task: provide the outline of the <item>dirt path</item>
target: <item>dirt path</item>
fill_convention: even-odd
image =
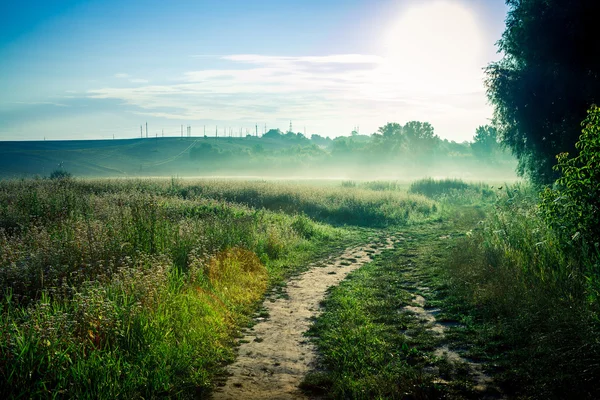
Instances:
[[[351,272],[359,268],[384,249],[393,248],[393,237],[388,237],[368,245],[350,248],[334,260],[327,261],[321,266],[316,266],[288,282],[285,298],[267,299],[264,306],[270,317],[260,321],[241,339],[237,361],[228,368],[230,376],[224,386],[216,389],[213,395],[213,399],[303,399],[307,398],[298,387],[304,376],[311,368],[316,357],[314,346],[304,337],[304,333],[309,329],[312,318],[318,315],[320,302],[324,299],[327,289],[338,284]]]
[[[466,367],[469,376],[470,386],[470,394],[482,399],[505,399],[504,395],[492,377],[485,372],[485,363],[475,361],[466,357],[458,351],[454,350],[452,344],[448,342],[446,335],[451,328],[462,328],[457,321],[438,320],[438,316],[442,313],[442,309],[429,306],[426,299],[435,290],[430,287],[431,283],[427,278],[425,263],[430,262],[424,255],[434,254],[438,257],[446,253],[435,249],[440,249],[446,246],[446,241],[452,237],[448,234],[441,236],[434,231],[428,234],[422,233],[420,238],[406,246],[406,260],[403,264],[402,274],[409,291],[412,292],[412,304],[403,307],[401,312],[413,314],[419,324],[435,337],[437,345],[431,354],[436,358],[445,359],[453,365]],[[424,372],[436,376],[434,383],[444,386],[451,386],[457,383],[442,378],[438,367],[433,365],[425,368]],[[410,337],[409,333],[404,334]]]
[[[433,352],[436,357],[446,357],[449,362],[456,363],[462,363],[467,365],[471,373],[474,384],[473,390],[480,393],[486,393],[494,384],[493,379],[483,371],[483,364],[471,361],[463,357],[457,352],[449,348],[449,345],[442,345]],[[415,305],[404,307],[404,310],[414,314],[425,325],[427,329],[443,338],[447,329],[453,326],[457,326],[456,323],[441,322],[437,321],[436,316],[442,310],[435,308],[426,308],[426,299],[420,295],[414,295],[413,301]],[[442,379],[437,379],[437,383],[444,384],[449,384]],[[421,287],[420,290],[429,290],[425,287]]]

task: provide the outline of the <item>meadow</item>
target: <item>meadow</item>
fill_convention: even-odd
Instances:
[[[205,395],[222,366],[233,359],[233,341],[242,326],[247,325],[265,293],[318,257],[335,251],[340,246],[360,240],[364,228],[421,222],[436,216],[436,203],[420,195],[357,190],[337,186],[299,186],[261,182],[154,180],[86,180],[62,178],[0,181],[0,283],[3,291],[0,306],[0,392],[10,397],[86,397],[105,398],[128,397],[185,397]]]
[[[318,365],[301,386],[305,391],[335,398],[476,398],[482,395],[474,383],[471,367],[439,353],[445,347],[481,364],[494,381],[484,395],[523,398],[594,398],[599,394],[595,384],[600,359],[597,255],[576,235],[567,235],[553,227],[546,215],[539,189],[520,183],[498,186],[451,179],[424,179],[410,183],[387,181],[280,182],[259,180],[106,179],[90,180],[58,176],[54,179],[0,180],[0,392],[9,397],[142,398],[208,398],[236,355],[236,340],[261,312],[261,302],[269,296],[285,296],[285,282],[326,258],[333,258],[349,245],[365,245],[393,233],[396,244],[332,289],[309,333],[318,350]],[[432,333],[427,324],[404,309],[414,307],[414,295],[423,296],[426,309],[440,310],[435,319],[450,326],[443,337]]]
[[[544,193],[532,186],[518,183],[494,188],[452,180],[425,179],[412,184],[409,189],[439,200],[440,218],[423,225],[406,226],[399,230],[404,237],[394,251],[388,252],[371,264],[354,272],[340,285],[332,290],[324,306],[325,311],[316,321],[310,332],[320,354],[319,365],[303,384],[307,391],[336,398],[468,398],[594,399],[600,396],[595,378],[600,374],[600,344],[597,339],[600,328],[598,246],[589,248],[581,234],[566,235],[545,216],[543,203]],[[402,309],[414,309],[415,294],[424,297],[424,309],[435,313],[436,323],[447,326],[443,335],[436,334],[420,316]],[[491,383],[482,389],[474,379],[473,362]],[[462,360],[444,355],[445,350],[460,355]]]

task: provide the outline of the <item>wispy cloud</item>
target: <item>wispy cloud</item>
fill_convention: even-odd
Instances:
[[[114,76],[115,78],[124,79],[129,77],[129,74],[125,73],[116,73]]]
[[[221,59],[254,64],[269,64],[273,65],[288,64],[299,64],[303,63],[322,64],[328,63],[337,64],[378,64],[382,63],[386,60],[379,56],[373,55],[351,54],[346,54],[322,56],[301,56],[297,57],[273,56],[269,56],[254,54],[241,54],[237,55],[230,55],[222,56]]]
[[[13,104],[25,105],[29,106],[42,105],[49,105],[59,107],[69,107],[68,105],[61,103],[45,101],[41,102],[23,102],[20,101],[16,102],[10,102]]]
[[[317,130],[334,135],[346,133],[349,127],[359,124],[370,131],[390,120],[405,121],[411,119],[427,120],[454,129],[467,125],[455,119],[486,115],[490,111],[485,104],[480,70],[464,71],[458,80],[435,76],[408,74],[401,64],[392,64],[384,58],[376,55],[346,54],[319,56],[279,56],[247,54],[217,56],[219,63],[226,68],[202,69],[183,72],[176,82],[130,87],[106,87],[88,91],[88,96],[97,99],[115,99],[138,110],[137,113],[171,120],[256,121],[296,120],[305,121]],[[143,79],[129,78],[130,82],[142,84],[149,83]],[[131,77],[127,74],[115,74],[124,78]]]

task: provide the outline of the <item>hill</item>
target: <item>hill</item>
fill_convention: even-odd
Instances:
[[[470,143],[457,143],[439,139],[412,141],[400,135],[359,135],[329,139],[315,135],[309,139],[300,134],[276,132],[262,137],[166,137],[108,140],[22,141],[0,142],[0,178],[15,178],[37,176],[49,176],[53,171],[64,170],[76,176],[91,177],[154,177],[249,176],[303,178],[308,177],[354,179],[411,179],[431,176],[470,179],[514,179],[515,159],[498,148],[481,156]]]
[[[210,138],[198,137],[170,138],[155,138],[112,140],[19,141],[0,142],[0,177],[46,176],[56,169],[62,168],[77,176],[160,176],[183,175],[203,175],[229,169],[216,158],[229,158],[238,154],[248,155],[266,151],[276,151],[290,147],[290,143],[275,139],[249,137],[245,138]],[[209,157],[212,161],[212,166],[205,164]]]

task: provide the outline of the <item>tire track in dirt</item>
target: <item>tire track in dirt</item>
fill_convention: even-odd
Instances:
[[[370,262],[372,257],[385,249],[393,248],[394,237],[391,236],[370,244],[346,249],[337,259],[324,262],[324,266],[313,266],[310,270],[288,281],[285,298],[268,298],[263,305],[269,315],[268,319],[259,321],[240,341],[238,356],[235,362],[226,369],[230,375],[224,386],[215,389],[213,396],[214,400],[253,399],[307,399],[298,387],[305,375],[313,366],[316,359],[316,349],[304,335],[311,325],[311,319],[320,314],[319,305],[326,295],[327,289],[338,284],[351,272]]]
[[[468,366],[474,383],[473,390],[479,393],[485,393],[493,387],[497,390],[491,377],[483,371],[483,365],[465,358],[457,352],[453,350],[447,345],[441,345],[434,350],[434,356],[441,358],[446,357],[448,361],[455,363],[462,363]],[[426,308],[426,301],[424,297],[418,294],[413,297],[414,305],[404,307],[404,311],[407,311],[415,315],[428,329],[441,338],[444,338],[446,330],[453,326],[457,326],[457,323],[449,322],[439,322],[436,317],[442,310],[435,308]],[[441,378],[436,380],[436,383],[443,384],[449,384]],[[426,287],[421,289],[429,290]]]
[[[472,360],[462,355],[457,351],[452,349],[450,343],[446,343],[446,334],[450,329],[460,327],[460,323],[453,321],[438,320],[438,315],[442,313],[442,309],[428,306],[427,301],[420,293],[425,294],[432,291],[428,284],[419,273],[417,264],[413,263],[412,257],[418,253],[416,246],[407,247],[410,256],[402,275],[409,277],[406,283],[412,287],[409,291],[417,293],[412,293],[412,304],[403,307],[399,312],[411,314],[428,331],[436,337],[438,343],[432,354],[435,358],[445,359],[453,365],[463,365],[467,367],[472,385],[471,389],[473,394],[477,395],[481,399],[502,399],[506,398],[492,377],[485,372],[485,363]],[[452,385],[451,381],[439,377],[439,367],[430,366],[425,368],[424,372],[438,376],[433,382],[439,385]],[[451,235],[438,236],[438,240],[447,240]],[[411,337],[405,331],[404,335]]]

